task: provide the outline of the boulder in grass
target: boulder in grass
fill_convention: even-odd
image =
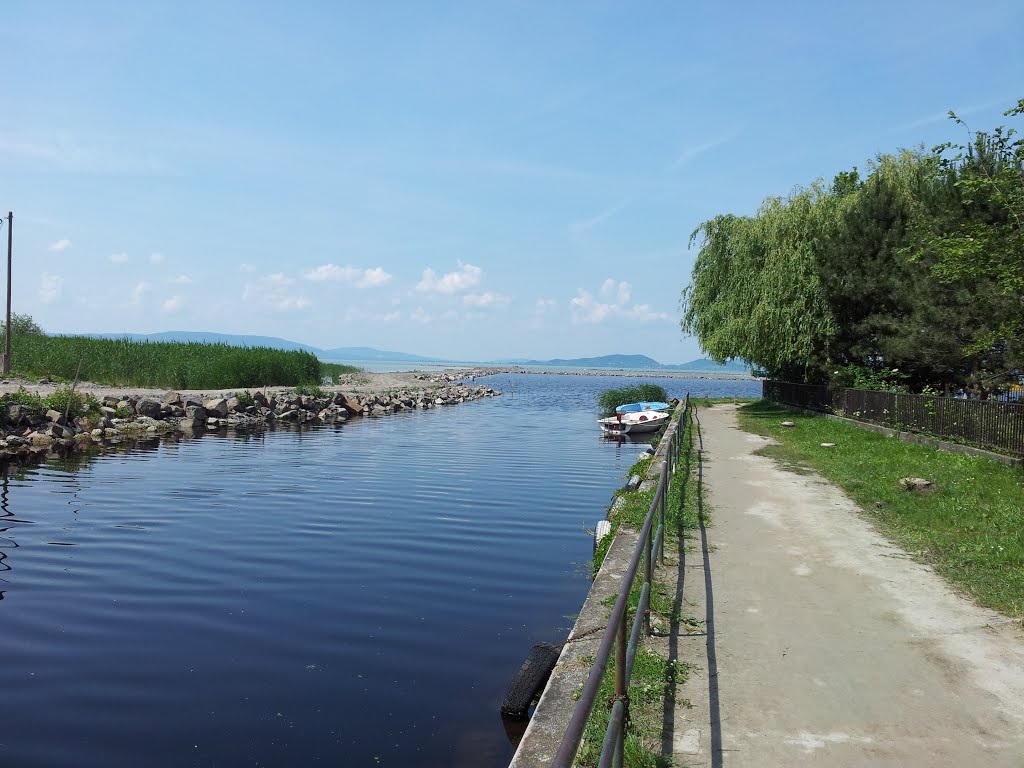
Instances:
[[[926,479],[917,477],[904,477],[898,481],[901,487],[908,491],[926,494],[933,493],[937,488],[934,483]]]
[[[796,423],[791,421],[783,421],[782,423],[781,421],[781,426],[788,428],[794,428],[796,425]]]

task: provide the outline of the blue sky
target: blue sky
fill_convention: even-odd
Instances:
[[[688,237],[699,222],[721,212],[752,213],[762,199],[866,162],[880,152],[962,138],[944,114],[955,108],[976,128],[991,128],[1024,93],[1024,5],[1018,2],[694,3],[673,2],[297,3],[298,8],[263,2],[89,3],[5,2],[0,32],[0,209],[15,211],[14,307],[54,333],[189,330],[275,335],[319,346],[370,346],[447,358],[566,357],[638,352],[670,364],[700,356],[697,343],[679,332],[679,298],[694,261]]]

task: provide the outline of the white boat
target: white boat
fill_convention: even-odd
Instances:
[[[615,435],[634,434],[657,431],[671,418],[671,413],[660,411],[645,411],[643,412],[633,412],[619,413],[614,416],[600,419],[598,423],[605,434]]]

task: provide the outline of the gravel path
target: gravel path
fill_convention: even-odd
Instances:
[[[799,475],[779,469],[772,460],[754,455],[767,439],[740,431],[733,406],[700,409],[712,525],[697,536],[683,568],[685,611],[705,620],[707,632],[679,637],[679,658],[697,665],[678,699],[689,698],[694,708],[678,707],[672,737],[677,764],[692,766],[947,766],[1024,766],[1024,630],[1020,622],[975,605],[954,593],[942,579],[881,536],[842,492],[815,475]]]

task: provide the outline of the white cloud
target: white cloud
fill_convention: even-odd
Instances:
[[[625,281],[617,282],[612,278],[609,278],[604,281],[600,290],[600,294],[605,297],[610,297],[614,294],[616,304],[623,305],[630,301],[632,288],[631,284]]]
[[[193,282],[192,278],[184,274],[180,274],[171,280],[170,282],[175,284],[184,285],[190,284]]]
[[[183,296],[175,295],[164,301],[163,306],[163,312],[172,312],[181,308],[184,302]]]
[[[246,273],[253,273],[256,269],[254,266],[248,263],[241,263],[239,266],[239,270]]]
[[[109,261],[116,263],[125,263],[129,261],[129,257],[127,253],[121,252],[123,253],[116,253],[109,256]]]
[[[165,259],[165,255],[160,252],[152,252],[149,257],[149,261],[154,264],[162,263]]]
[[[401,312],[396,310],[396,311],[391,312],[384,315],[380,318],[380,321],[386,323],[393,323],[399,321],[401,316]]]
[[[463,299],[464,303],[470,306],[482,307],[509,303],[509,297],[488,291],[478,294],[466,294]]]
[[[536,300],[535,307],[535,311],[539,314],[545,313],[556,307],[558,302],[554,299],[541,298]]]
[[[384,285],[391,281],[392,275],[380,267],[364,269],[350,266],[340,267],[331,263],[316,267],[302,275],[308,280],[320,282],[340,282],[353,284],[360,288],[377,287]]]
[[[391,281],[392,275],[380,267],[365,269],[362,276],[355,284],[361,288],[383,286]]]
[[[421,307],[417,307],[417,309],[410,314],[409,319],[413,322],[421,325],[425,325],[431,322],[431,316]]]
[[[359,274],[360,270],[351,266],[341,267],[329,263],[317,267],[310,271],[305,273],[304,276],[307,280],[316,281],[350,282],[354,281]]]
[[[459,262],[460,270],[438,277],[432,268],[425,268],[421,281],[416,286],[417,291],[451,294],[468,290],[478,284],[482,275],[482,269],[476,266]]]
[[[50,252],[61,253],[67,250],[71,247],[72,243],[69,239],[63,238],[51,244],[48,249]]]
[[[577,296],[570,300],[573,322],[595,324],[611,319],[619,319],[632,320],[646,323],[670,320],[670,314],[653,310],[649,304],[636,304],[629,306],[632,288],[628,282],[616,282],[610,278],[601,285],[600,294],[607,299],[603,302],[585,289],[578,289]]]
[[[47,304],[51,303],[59,298],[63,289],[64,279],[59,276],[44,272],[41,276],[38,294],[39,299],[42,303]]]
[[[130,305],[136,305],[140,304],[145,296],[152,288],[152,284],[145,281],[141,281],[136,284],[132,290],[130,298]]]
[[[246,283],[243,292],[243,300],[252,302],[256,305],[280,311],[290,311],[303,310],[312,306],[312,302],[306,297],[291,290],[291,286],[295,281],[281,273],[274,273],[260,278],[254,282]]]

